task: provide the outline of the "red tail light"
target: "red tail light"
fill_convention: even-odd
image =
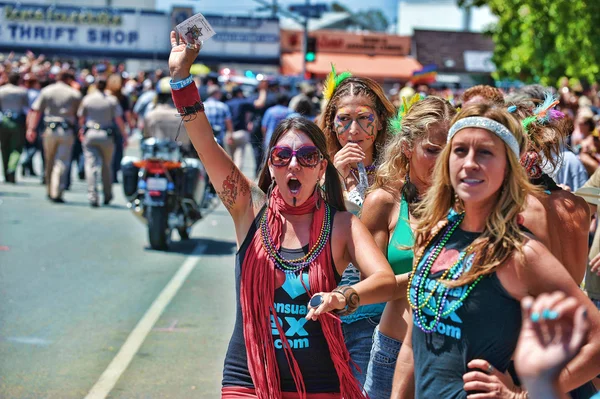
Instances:
[[[134,162],[134,165],[139,168],[145,168],[149,174],[162,173],[166,170],[176,169],[181,167],[181,163],[177,162],[157,160],[143,160]]]
[[[145,167],[147,173],[152,175],[155,174],[163,174],[165,173],[165,169],[162,162],[160,161],[147,161]]]

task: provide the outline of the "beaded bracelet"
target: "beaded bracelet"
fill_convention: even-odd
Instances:
[[[170,81],[170,85],[172,90],[179,90],[184,88],[190,85],[194,82],[191,73],[188,77],[182,80],[175,82],[171,79]]]
[[[345,316],[349,315],[353,313],[359,308],[360,298],[357,292],[350,286],[340,286],[332,291],[343,295],[346,301],[346,305],[344,309],[334,311],[337,315],[341,316]]]

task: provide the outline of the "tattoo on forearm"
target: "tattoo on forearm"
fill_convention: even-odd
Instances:
[[[240,193],[242,196],[250,194],[250,187],[247,180],[235,165],[232,168],[231,172],[225,179],[222,184],[222,191],[218,192],[218,194],[226,208],[231,211]]]

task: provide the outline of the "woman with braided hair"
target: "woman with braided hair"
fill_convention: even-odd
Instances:
[[[340,182],[328,154],[324,135],[317,125],[301,117],[286,119],[275,130],[268,146],[267,159],[256,185],[244,176],[225,152],[215,141],[211,127],[203,111],[203,105],[189,72],[201,46],[189,43],[179,44],[173,31],[171,37],[172,48],[169,60],[174,102],[190,138],[219,196],[233,219],[238,249],[235,268],[237,305],[234,329],[225,359],[221,397],[225,399],[253,398],[262,399],[356,399],[364,396],[352,373],[338,315],[350,314],[362,303],[368,304],[386,301],[395,295],[397,289],[392,271],[367,230],[355,216],[345,210]],[[352,287],[338,287],[340,276],[350,262],[360,266],[364,279]],[[318,188],[321,180],[325,180],[325,191]]]
[[[320,126],[326,136],[329,155],[341,178],[345,196],[351,210],[357,213],[362,206],[366,191],[373,181],[378,152],[382,150],[388,136],[387,121],[395,113],[395,109],[386,97],[380,85],[371,79],[353,76],[348,72],[337,75],[334,68],[325,83],[324,97],[327,102],[320,120]],[[374,328],[378,323],[385,304],[380,303],[361,307],[351,315],[342,318],[345,341],[351,356],[354,374],[360,383],[364,384]],[[342,277],[341,285],[353,285],[362,279],[356,266],[349,265]]]
[[[366,197],[361,216],[361,220],[372,234],[379,247],[386,256],[397,278],[401,296],[387,303],[379,325],[375,330],[366,379],[365,390],[371,399],[390,399],[393,376],[398,355],[410,316],[408,303],[405,296],[407,280],[406,274],[412,270],[413,255],[412,251],[413,241],[412,229],[416,222],[414,211],[421,197],[430,186],[435,162],[445,145],[450,122],[456,111],[448,101],[438,97],[431,96],[417,102],[401,106],[397,117],[391,120],[389,128],[391,135],[381,156],[381,161],[375,176],[375,181]]]

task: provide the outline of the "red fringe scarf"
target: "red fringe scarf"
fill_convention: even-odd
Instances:
[[[275,352],[271,324],[271,316],[275,319],[288,364],[295,382],[298,395],[302,399],[306,398],[306,389],[301,372],[274,309],[274,294],[276,287],[276,268],[268,256],[262,242],[260,227],[256,232],[246,253],[242,268],[240,295],[244,333],[249,369],[258,399],[278,399],[282,397],[279,372]],[[270,197],[267,212],[267,219],[272,240],[276,248],[280,248],[284,220],[281,213],[296,215],[313,213],[310,233],[309,248],[313,247],[318,239],[325,216],[325,204],[316,191],[306,202],[296,208],[286,204],[276,186]],[[330,314],[324,314],[317,319],[321,324],[340,383],[341,397],[347,399],[364,398],[361,388],[353,375],[349,365],[350,357],[343,338],[340,319]],[[315,262],[310,265],[308,271],[310,288],[309,297],[318,292],[331,292],[336,286],[331,255],[330,243],[329,241]],[[321,203],[317,209],[317,200]]]

